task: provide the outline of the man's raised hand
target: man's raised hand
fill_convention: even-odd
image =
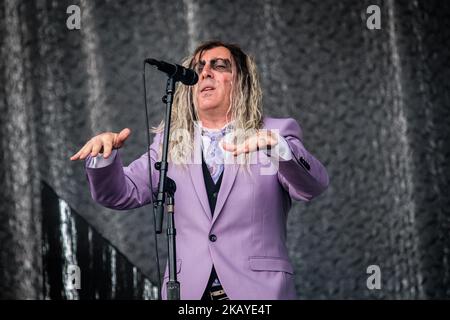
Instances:
[[[103,153],[103,157],[106,159],[110,156],[113,149],[118,149],[122,147],[124,143],[130,135],[131,131],[128,127],[118,133],[108,132],[102,133],[92,138],[75,154],[69,159],[73,161],[86,159],[85,158],[89,155],[96,157],[99,153]]]

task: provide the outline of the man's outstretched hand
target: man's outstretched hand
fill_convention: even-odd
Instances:
[[[275,147],[278,143],[278,139],[277,135],[272,133],[271,131],[263,130],[264,131],[259,131],[255,134],[245,140],[240,144],[236,144],[232,143],[222,142],[222,146],[225,151],[232,152],[233,156],[237,156],[243,153],[249,153],[255,151],[262,150],[266,150]]]
[[[89,154],[93,157],[96,157],[99,153],[103,153],[103,157],[106,159],[110,156],[113,149],[118,149],[122,147],[130,135],[131,131],[128,127],[118,133],[108,132],[102,133],[92,138],[75,154],[69,159],[73,161],[78,160],[84,160]]]

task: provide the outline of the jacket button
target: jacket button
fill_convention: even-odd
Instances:
[[[213,234],[212,233],[209,237],[209,239],[211,242],[215,242],[217,240],[217,236]]]

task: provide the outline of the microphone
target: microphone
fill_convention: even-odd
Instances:
[[[195,85],[198,81],[198,77],[197,73],[193,70],[182,66],[177,64],[173,64],[162,61],[160,61],[153,59],[149,58],[144,60],[144,62],[157,67],[157,69],[165,73],[170,77],[174,79],[174,81],[180,81],[186,85]]]

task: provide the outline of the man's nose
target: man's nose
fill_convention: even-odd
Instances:
[[[213,78],[214,76],[209,63],[207,63],[203,68],[201,74],[201,78],[204,79],[210,77],[208,78]]]

